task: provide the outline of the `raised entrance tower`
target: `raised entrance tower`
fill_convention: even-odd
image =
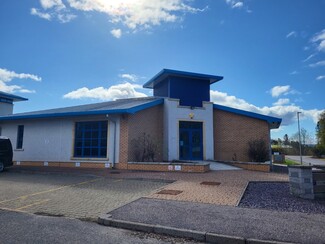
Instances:
[[[214,156],[213,125],[213,105],[210,101],[210,85],[223,79],[224,77],[218,76],[164,69],[142,86],[153,89],[154,96],[159,97],[164,97],[164,159],[168,161],[177,160],[212,160]]]

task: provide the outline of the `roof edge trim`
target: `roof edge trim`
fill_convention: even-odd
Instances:
[[[0,92],[0,98],[3,98],[11,100],[15,102],[22,101],[27,101],[28,99],[23,97],[7,93],[3,92]]]
[[[133,108],[123,109],[102,110],[100,111],[90,111],[74,112],[58,113],[38,114],[15,116],[16,115],[8,116],[0,116],[0,121],[20,120],[21,119],[35,119],[54,118],[65,117],[82,116],[93,115],[114,114],[133,114],[142,110],[164,103],[164,99],[162,97],[161,99],[155,100],[142,105],[134,106]]]
[[[191,77],[197,79],[205,79],[210,81],[210,84],[212,84],[219,81],[223,79],[223,77],[221,76],[211,75],[198,73],[183,71],[168,69],[163,69],[147,82],[142,86],[145,88],[153,88],[155,84],[159,83],[160,81],[169,76],[178,76]]]

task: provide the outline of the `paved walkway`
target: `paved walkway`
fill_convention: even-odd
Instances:
[[[302,156],[302,158],[303,164],[308,165],[324,165],[325,167],[325,159],[312,158],[311,156]],[[299,163],[300,163],[300,156],[292,155],[286,155],[285,157],[289,159],[293,160]]]
[[[216,204],[223,205],[236,206],[242,195],[249,181],[288,181],[288,176],[285,174],[280,174],[241,170],[228,170],[226,171],[213,171],[206,173],[179,173],[173,172],[169,173],[159,172],[125,172],[122,174],[113,176],[127,178],[140,178],[147,179],[145,178],[155,179],[174,180],[175,182],[164,187],[163,190],[174,190],[182,192],[178,195],[158,194],[159,190],[147,197],[168,200],[187,201],[192,202]],[[202,184],[203,182],[208,184]]]
[[[211,162],[210,160],[209,164],[210,162],[210,170],[214,171],[223,170],[241,170],[243,169],[233,166],[218,162]]]
[[[275,241],[299,243],[324,243],[325,239],[325,215],[285,212],[281,212],[257,209],[252,209],[236,207],[184,202],[142,198],[109,213],[107,217],[102,217],[104,221],[116,223],[124,222],[126,228],[132,228],[143,227],[144,223],[146,228],[153,227],[153,231],[158,230],[167,233],[181,233],[185,230],[188,230],[187,235],[193,234],[193,231],[199,232],[194,235],[196,238],[201,239],[200,232],[204,236],[207,233],[212,233],[217,235],[217,243],[225,243],[222,236],[225,235],[229,238],[227,243],[262,243],[250,241],[247,239],[255,239],[269,241]],[[161,230],[160,226],[165,226]],[[179,232],[175,228],[180,229]],[[139,223],[143,224],[137,225]]]

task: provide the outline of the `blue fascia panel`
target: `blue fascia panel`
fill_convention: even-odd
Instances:
[[[23,97],[17,96],[15,95],[2,92],[0,92],[0,98],[3,98],[14,101],[27,101],[28,99]]]
[[[0,97],[0,103],[2,103],[13,104],[13,100],[6,98]]]
[[[6,116],[4,116],[0,117],[0,121],[18,120],[23,119],[38,119],[64,117],[84,116],[91,115],[115,114],[135,114],[135,113],[145,109],[148,108],[164,103],[164,99],[160,99],[145,104],[136,106],[128,109],[114,109],[110,110],[90,111],[73,112],[61,113],[39,114],[28,115]]]
[[[223,77],[222,76],[210,75],[197,73],[181,71],[168,69],[164,69],[161,71],[152,78],[142,86],[145,88],[153,88],[155,84],[159,82],[169,76],[179,76],[191,78],[200,79],[209,80],[210,84],[212,84],[223,79]]]
[[[281,118],[271,117],[273,116],[268,116],[252,112],[241,110],[229,107],[216,104],[214,104],[213,107],[214,109],[218,109],[224,111],[229,112],[254,118],[266,121],[271,125],[271,128],[279,128],[280,124],[281,124],[282,120]]]

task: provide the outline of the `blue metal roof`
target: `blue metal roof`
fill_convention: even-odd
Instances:
[[[0,91],[0,98],[4,98],[9,100],[17,102],[18,101],[25,101],[29,99],[22,97],[7,93],[3,92]]]
[[[210,84],[212,84],[223,79],[223,77],[221,76],[211,75],[196,73],[181,71],[168,69],[164,69],[157,74],[151,79],[142,86],[145,88],[153,88],[155,85],[169,76],[185,77],[188,78],[205,80],[209,80]]]
[[[0,116],[0,121],[9,120],[30,119],[43,118],[66,117],[79,116],[92,115],[115,114],[133,114],[144,109],[152,107],[161,104],[163,104],[164,100],[163,98],[149,97],[142,98],[120,99],[119,100],[100,103],[90,104],[70,107],[53,109],[38,111],[24,113],[20,113],[7,116]]]
[[[229,107],[216,104],[213,105],[214,109],[218,109],[224,111],[233,113],[257,119],[263,120],[269,123],[271,129],[274,129],[279,128],[280,125],[282,121],[282,119],[274,117],[264,115],[252,112],[241,110]]]

